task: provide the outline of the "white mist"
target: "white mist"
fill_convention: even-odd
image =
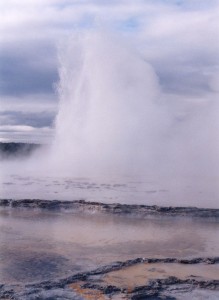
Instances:
[[[169,122],[165,108],[161,103],[158,79],[152,67],[133,49],[124,42],[108,34],[92,32],[76,36],[68,41],[61,50],[60,59],[60,80],[59,89],[60,101],[59,110],[56,120],[56,135],[54,145],[55,160],[58,168],[71,170],[74,175],[82,170],[87,173],[122,173],[131,174],[141,172],[152,166],[159,157],[162,140]]]
[[[2,184],[1,197],[37,198],[54,199],[77,199],[82,198],[99,201],[184,206],[218,207],[219,183],[219,110],[217,89],[199,96],[176,94],[164,94],[154,69],[138,52],[135,44],[130,45],[126,40],[108,33],[94,30],[73,35],[59,47],[59,67],[60,81],[58,85],[58,91],[60,99],[58,112],[55,122],[55,140],[49,149],[43,149],[27,160],[6,162],[1,162],[2,181],[14,182],[14,185]],[[10,174],[24,175],[25,184],[17,177],[10,177]]]

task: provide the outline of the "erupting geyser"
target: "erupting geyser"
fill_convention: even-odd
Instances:
[[[217,133],[219,129],[218,114],[218,103],[212,93],[206,94],[200,98],[177,94],[168,95],[161,89],[157,75],[152,67],[141,54],[120,37],[118,38],[109,33],[94,31],[80,33],[69,38],[59,49],[59,69],[60,79],[58,90],[60,99],[59,110],[56,120],[56,134],[52,149],[51,161],[56,170],[63,171],[74,176],[107,175],[143,175],[149,178],[174,178],[179,183],[189,176],[192,180],[201,176],[203,182],[216,182],[219,175],[219,142]]]
[[[144,187],[138,187],[139,193],[143,192],[142,196],[129,196],[129,188],[126,189],[127,194],[123,199],[133,198],[132,202],[145,203],[151,194],[151,203],[159,204],[165,198],[169,204],[180,205],[197,205],[205,207],[218,207],[219,155],[219,124],[218,117],[219,107],[217,90],[209,91],[201,95],[185,95],[177,91],[167,94],[167,89],[163,88],[165,83],[160,84],[159,79],[154,69],[138,51],[139,43],[136,38],[136,45],[130,46],[128,42],[120,37],[93,29],[71,37],[62,44],[59,50],[59,68],[60,80],[58,86],[58,91],[60,100],[58,113],[55,122],[55,137],[51,146],[46,150],[42,149],[27,160],[5,161],[2,165],[2,172],[14,174],[15,169],[18,173],[42,176],[57,176],[63,178],[88,178],[91,183],[115,181],[113,183],[144,182]],[[115,191],[118,201],[123,201],[119,193]],[[64,200],[66,196],[61,190],[60,198]],[[76,197],[83,196],[80,189]],[[101,192],[98,196],[98,201],[103,198]],[[68,197],[73,197],[69,191]]]
[[[56,163],[59,168],[70,169],[76,174],[82,170],[89,172],[113,172],[126,173],[138,171],[143,167],[144,169],[155,162],[154,156],[158,155],[157,143],[161,144],[164,124],[166,120],[164,107],[160,107],[159,98],[160,93],[158,79],[152,67],[142,57],[120,40],[110,35],[91,32],[71,38],[60,50],[60,82],[59,87],[60,101],[59,110],[56,121],[56,135],[54,145],[54,152]]]

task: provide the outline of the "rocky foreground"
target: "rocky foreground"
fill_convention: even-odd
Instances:
[[[150,264],[152,268],[154,264],[170,264],[177,263],[180,269],[180,265],[190,265],[205,264],[214,265],[219,263],[219,257],[211,257],[206,258],[181,259],[171,258],[160,259],[156,258],[152,259],[143,258],[139,258],[122,262],[118,262],[105,266],[99,268],[95,270],[76,274],[70,277],[53,282],[47,281],[35,284],[30,284],[22,287],[18,285],[9,286],[5,285],[0,285],[0,293],[1,299],[79,299],[130,299],[134,300],[147,299],[170,299],[182,299],[177,296],[190,294],[198,289],[200,290],[213,292],[217,297],[219,294],[219,279],[211,280],[206,280],[202,278],[197,278],[192,275],[185,279],[182,279],[172,276],[161,279],[157,279],[149,280],[145,285],[137,286],[133,288],[121,287],[121,285],[109,285],[104,282],[104,275],[109,274],[113,272],[142,264]],[[191,298],[182,298],[186,300]]]

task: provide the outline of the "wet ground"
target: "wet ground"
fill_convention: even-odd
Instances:
[[[218,178],[210,178],[207,183],[205,178],[193,178],[187,177],[178,179],[173,176],[170,180],[164,176],[163,177],[149,178],[142,176],[138,178],[133,176],[98,178],[71,177],[60,175],[60,177],[52,175],[50,176],[45,176],[25,171],[25,176],[21,175],[23,172],[21,166],[11,165],[13,172],[17,169],[18,173],[11,174],[10,169],[10,163],[7,167],[7,171],[3,169],[0,174],[0,198],[27,199],[69,200],[74,200],[83,199],[87,201],[94,201],[106,203],[139,204],[150,205],[173,206],[190,206],[214,208],[219,208],[219,204],[218,200],[219,192]]]

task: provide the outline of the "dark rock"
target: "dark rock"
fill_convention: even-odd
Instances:
[[[122,290],[117,287],[110,285],[104,288],[104,294],[109,294],[116,293]]]
[[[31,295],[31,293],[40,293],[44,291],[51,291],[59,289],[65,290],[69,284],[84,281],[82,288],[87,288],[100,291],[104,294],[108,295],[121,294],[127,295],[128,299],[132,299],[136,300],[141,299],[155,299],[159,300],[163,299],[170,300],[176,299],[174,297],[165,295],[165,293],[170,287],[174,287],[175,291],[179,290],[182,285],[184,292],[189,292],[195,288],[218,291],[219,289],[219,280],[201,280],[195,277],[183,280],[173,276],[163,279],[157,279],[149,281],[149,283],[143,286],[138,286],[133,289],[132,292],[120,288],[116,286],[108,285],[101,285],[101,281],[97,277],[95,282],[94,276],[101,275],[133,265],[147,262],[151,264],[161,262],[159,263],[164,263],[193,264],[210,263],[210,264],[219,262],[219,257],[199,258],[188,259],[188,260],[183,259],[179,260],[175,258],[165,258],[161,259],[157,258],[138,258],[121,262],[116,262],[110,265],[104,266],[92,271],[80,273],[70,276],[70,277],[55,281],[46,281],[39,283],[26,285],[23,289],[23,295]],[[16,291],[17,287],[0,285],[0,299],[23,299],[18,297]],[[28,297],[24,299],[28,299]]]
[[[149,216],[164,216],[173,217],[180,216],[184,217],[201,218],[219,218],[219,209],[213,209],[189,207],[163,207],[153,206],[139,205],[115,204],[107,204],[96,202],[86,202],[85,200],[67,201],[52,200],[28,199],[15,200],[11,199],[0,199],[0,206],[5,207],[12,206],[10,207],[15,207],[36,208],[53,210],[56,209],[63,209],[67,210],[70,209],[76,212],[81,211],[89,212],[90,211],[95,211],[104,213],[130,215],[136,217],[146,218]]]
[[[31,154],[32,153],[42,145],[38,144],[28,143],[24,143],[6,142],[7,143],[0,142],[0,158],[3,159],[11,158],[21,156],[25,157]]]

